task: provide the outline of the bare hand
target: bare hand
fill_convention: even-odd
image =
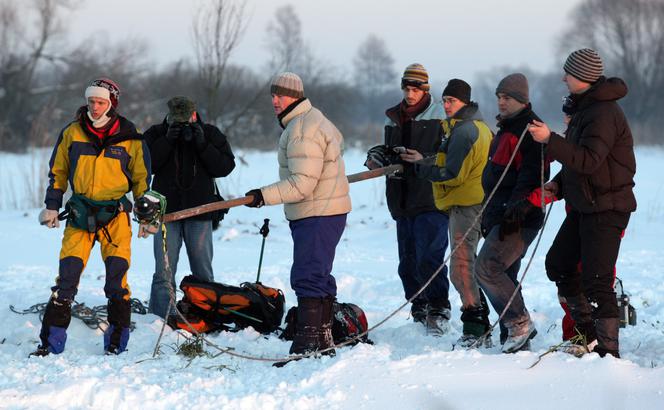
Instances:
[[[40,212],[38,219],[41,225],[45,226],[49,228],[57,228],[60,226],[58,218],[58,210],[53,210],[45,209]]]
[[[550,129],[545,123],[535,120],[534,119],[530,125],[529,123],[528,129],[534,140],[537,142],[545,144],[548,143],[551,133]]]
[[[139,231],[137,236],[140,238],[146,238],[158,232],[158,227],[148,224],[139,224]]]
[[[552,181],[545,183],[543,187],[544,189],[543,194],[545,198],[549,198],[556,197],[558,193],[559,189],[559,187],[557,183],[553,181]]]
[[[406,149],[405,153],[400,154],[400,158],[404,161],[406,162],[413,163],[423,159],[423,155],[416,150],[412,149]]]

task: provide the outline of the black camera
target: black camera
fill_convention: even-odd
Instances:
[[[617,303],[619,310],[620,327],[624,329],[627,325],[636,326],[637,322],[637,317],[635,308],[630,304],[630,299],[628,295],[624,292],[622,280],[616,277],[615,290],[616,291]]]
[[[188,122],[182,122],[184,123],[179,123],[180,131],[180,137],[186,142],[191,142],[193,138],[193,134],[191,124]]]

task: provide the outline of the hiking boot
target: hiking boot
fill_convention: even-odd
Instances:
[[[602,358],[608,354],[620,359],[619,348],[619,332],[620,320],[617,318],[600,318],[595,321],[595,325],[598,345],[593,351],[597,352]]]
[[[471,334],[463,334],[456,342],[455,347],[466,350],[472,349],[483,348],[489,348],[494,347],[491,338],[491,333],[484,337]]]
[[[413,300],[411,307],[411,315],[414,322],[419,323],[426,324],[427,308],[427,303],[423,301],[417,300]]]
[[[449,321],[451,317],[451,312],[449,308],[440,308],[429,306],[425,322],[427,333],[437,337],[441,336],[449,332],[450,328]]]
[[[49,349],[45,346],[39,345],[36,350],[30,353],[29,357],[33,356],[40,357],[48,356],[50,353]]]
[[[492,347],[491,334],[489,331],[490,325],[488,318],[488,307],[484,306],[479,306],[475,307],[470,307],[463,309],[461,317],[463,324],[462,336],[458,340],[456,345],[463,349],[485,347],[487,348]]]
[[[508,336],[502,348],[502,353],[514,353],[523,350],[530,350],[530,345],[529,341],[536,336],[537,332],[532,321],[529,320],[526,325],[517,327],[508,328]]]

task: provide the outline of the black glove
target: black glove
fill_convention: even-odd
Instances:
[[[196,148],[200,151],[204,150],[207,145],[207,141],[205,137],[203,129],[199,123],[196,122],[191,124],[192,133],[196,146]]]
[[[181,131],[182,127],[182,123],[175,122],[169,125],[165,138],[170,142],[174,142],[179,138]]]
[[[255,208],[259,208],[263,206],[264,206],[264,199],[262,193],[260,189],[253,189],[244,194],[246,195],[244,196],[252,196],[253,198],[252,202],[248,204],[245,204],[245,206]]]
[[[527,199],[521,199],[509,205],[505,211],[499,229],[499,241],[504,241],[505,237],[516,233],[520,230],[521,226],[527,215],[534,207]]]
[[[380,167],[383,167],[391,165],[390,154],[388,147],[384,145],[376,145],[368,150],[367,154],[367,158],[364,164],[366,167],[370,160],[376,164]]]

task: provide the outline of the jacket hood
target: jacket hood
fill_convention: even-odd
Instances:
[[[626,96],[628,92],[627,84],[621,79],[616,77],[608,78],[601,77],[587,92],[587,96],[594,101],[616,101]]]

